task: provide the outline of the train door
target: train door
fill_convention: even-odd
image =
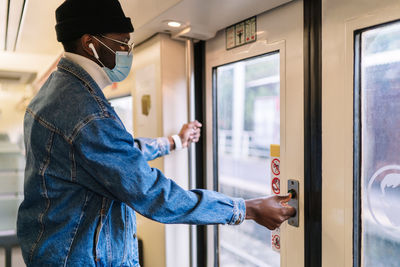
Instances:
[[[276,193],[286,194],[288,179],[299,181],[301,197],[303,186],[304,166],[303,159],[303,7],[303,1],[294,1],[257,16],[257,41],[233,48],[229,46],[246,42],[253,37],[240,31],[247,25],[247,21],[238,24],[219,32],[215,38],[206,42],[206,109],[207,123],[206,127],[207,153],[207,187],[235,197],[252,198]],[[207,266],[218,266],[222,267],[235,266],[303,266],[304,219],[302,209],[303,202],[300,196],[299,221],[299,227],[290,226],[286,223],[281,226],[280,233],[270,231],[250,221],[245,221],[241,226],[209,226],[207,230]],[[276,177],[271,174],[271,145],[280,145],[280,184],[277,179],[272,188],[272,182]],[[236,43],[231,37],[236,34]]]
[[[322,266],[399,266],[400,258],[400,193],[400,168],[398,127],[400,122],[400,7],[398,0],[373,1],[369,0],[328,0],[323,2],[322,16],[322,126],[323,168]]]

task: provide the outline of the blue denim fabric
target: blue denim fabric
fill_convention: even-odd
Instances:
[[[184,190],[171,180],[165,177],[159,170],[149,167],[147,161],[169,153],[168,140],[164,138],[154,139],[134,139],[125,129],[120,119],[105,98],[101,90],[91,77],[81,67],[66,59],[62,59],[58,66],[58,70],[53,73],[27,108],[24,123],[25,140],[27,161],[25,175],[25,197],[19,209],[17,227],[18,234],[25,262],[30,266],[138,266],[138,255],[135,211],[151,219],[164,223],[219,224],[240,224],[245,216],[245,207],[244,200],[231,198],[219,193],[205,190]]]

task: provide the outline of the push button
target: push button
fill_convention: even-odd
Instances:
[[[293,189],[288,190],[288,193],[291,194],[291,198],[294,199],[298,198],[297,197],[296,191]]]

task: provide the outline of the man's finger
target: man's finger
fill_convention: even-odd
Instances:
[[[290,201],[292,197],[292,195],[290,192],[288,195],[284,196],[278,196],[279,201],[281,204],[286,203]]]
[[[191,123],[193,123],[195,127],[202,127],[202,124],[198,121],[196,120]]]
[[[200,136],[195,135],[191,135],[193,136],[190,136],[190,138],[192,141],[193,142],[197,142],[199,140]]]

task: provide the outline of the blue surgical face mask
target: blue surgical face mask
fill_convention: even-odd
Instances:
[[[115,62],[116,62],[115,66],[112,70],[106,67],[100,60],[97,54],[98,53],[94,51],[95,56],[96,58],[100,63],[103,67],[102,68],[106,73],[112,82],[120,82],[124,80],[129,74],[131,69],[133,59],[133,55],[125,51],[118,51],[114,52],[112,49],[95,37],[93,38],[95,38],[103,45],[116,55],[115,56]],[[94,47],[92,49],[96,50],[94,48]]]
[[[103,69],[106,73],[112,82],[118,82],[122,81],[129,75],[132,64],[133,59],[133,55],[125,51],[117,51],[116,53],[115,51],[116,60],[116,64],[115,66],[112,70],[104,66]]]

